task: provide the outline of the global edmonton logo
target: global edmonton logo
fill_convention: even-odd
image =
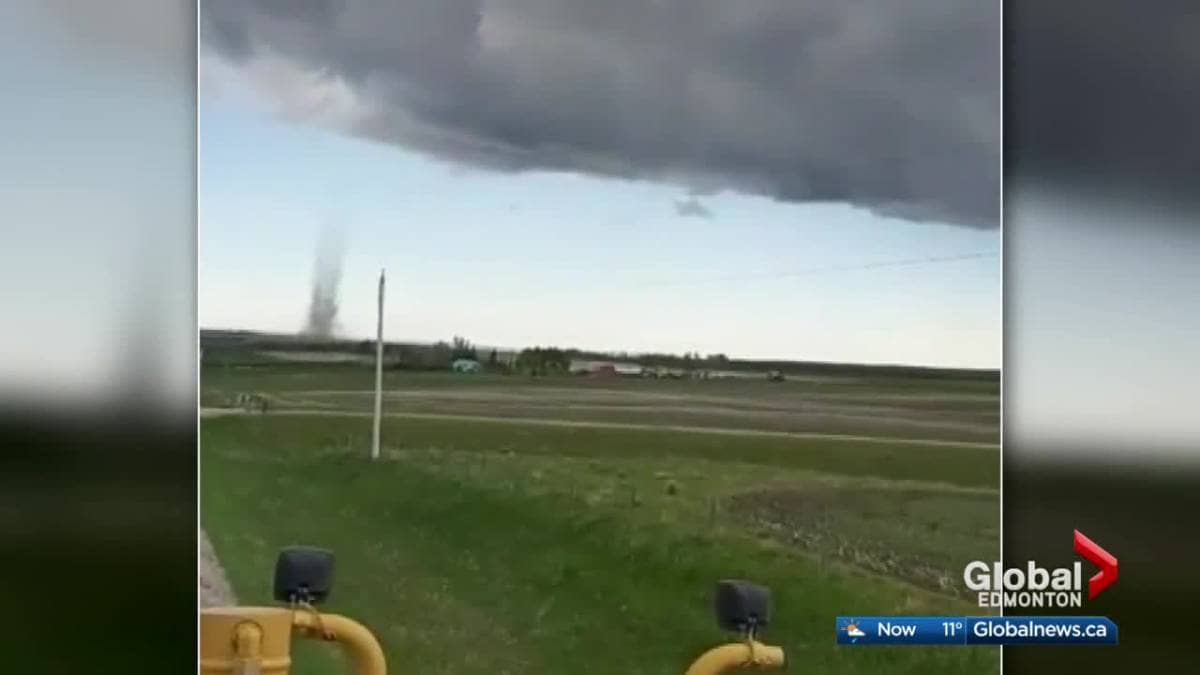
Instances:
[[[973,561],[965,566],[963,577],[968,589],[978,592],[978,606],[983,607],[1021,608],[1032,607],[1082,607],[1082,563],[1077,561],[1072,566],[1048,570],[1029,560],[1026,567],[1004,569],[1000,562],[989,565],[982,561]],[[1074,549],[1076,553],[1098,567],[1099,571],[1088,580],[1088,599],[1092,600],[1118,579],[1118,562],[1116,558],[1079,531],[1074,530]]]

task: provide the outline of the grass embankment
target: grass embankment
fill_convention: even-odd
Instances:
[[[384,426],[389,451],[378,464],[364,461],[370,423],[359,418],[265,416],[204,419],[202,427],[202,518],[242,601],[266,602],[275,553],[286,544],[309,543],[335,549],[339,562],[330,609],[353,615],[377,631],[396,673],[681,673],[694,655],[725,638],[712,625],[710,592],[715,579],[744,576],[773,588],[777,617],[767,638],[787,648],[792,668],[815,673],[992,673],[998,670],[996,650],[973,648],[839,648],[834,645],[834,617],[839,614],[946,613],[971,611],[950,589],[938,589],[938,574],[959,571],[966,559],[995,557],[998,512],[996,451],[621,429],[561,428],[439,420],[396,420]],[[299,650],[296,673],[330,672],[324,650]]]

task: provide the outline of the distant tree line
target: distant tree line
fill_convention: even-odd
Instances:
[[[511,369],[508,364],[500,360],[498,351],[493,348],[485,353],[465,337],[455,336],[449,341],[438,341],[432,344],[401,344],[385,346],[386,353],[392,357],[384,359],[390,362],[393,369],[419,370],[448,370],[455,361],[462,359],[477,361],[487,370],[494,372],[507,372]]]
[[[723,353],[701,354],[695,351],[680,354],[652,353],[605,352],[548,346],[530,347],[520,350],[512,361],[501,359],[495,348],[483,352],[466,337],[454,336],[448,341],[438,341],[432,344],[385,343],[384,360],[387,368],[411,370],[448,370],[455,359],[474,359],[488,371],[502,373],[513,372],[538,376],[544,376],[569,373],[571,360],[630,362],[646,367],[689,371],[698,370],[735,370],[761,372],[776,371],[789,375],[834,375],[872,377],[902,376],[944,380],[970,380],[999,381],[999,371],[798,361],[732,359]],[[319,341],[291,335],[276,335],[239,331],[201,331],[201,343],[207,362],[270,364],[273,360],[259,356],[257,352],[278,351],[346,352],[374,356],[375,340],[350,341],[346,340]]]
[[[514,365],[518,372],[535,376],[557,375],[569,373],[570,368],[571,356],[566,350],[550,347],[535,347],[523,349],[518,355]]]
[[[598,352],[570,349],[565,351],[570,358],[595,361],[612,360],[634,363],[647,367],[656,367],[687,370],[702,369],[727,369],[733,362],[724,353],[702,355],[698,352],[686,352],[682,354],[654,353]]]

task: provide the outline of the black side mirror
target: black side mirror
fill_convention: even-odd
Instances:
[[[319,604],[327,598],[331,590],[333,574],[334,556],[331,551],[318,548],[302,546],[294,546],[283,549],[279,554],[275,568],[273,590],[275,600],[291,604],[300,603]]]
[[[715,598],[715,608],[718,626],[724,630],[752,636],[769,624],[771,607],[770,592],[768,588],[745,581],[737,580],[722,580],[717,583]]]

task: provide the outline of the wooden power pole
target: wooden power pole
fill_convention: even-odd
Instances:
[[[381,270],[378,288],[378,309],[377,332],[376,367],[374,410],[373,433],[371,453],[371,460],[377,460],[380,454],[382,406],[383,335],[384,298],[385,288],[385,272]]]

